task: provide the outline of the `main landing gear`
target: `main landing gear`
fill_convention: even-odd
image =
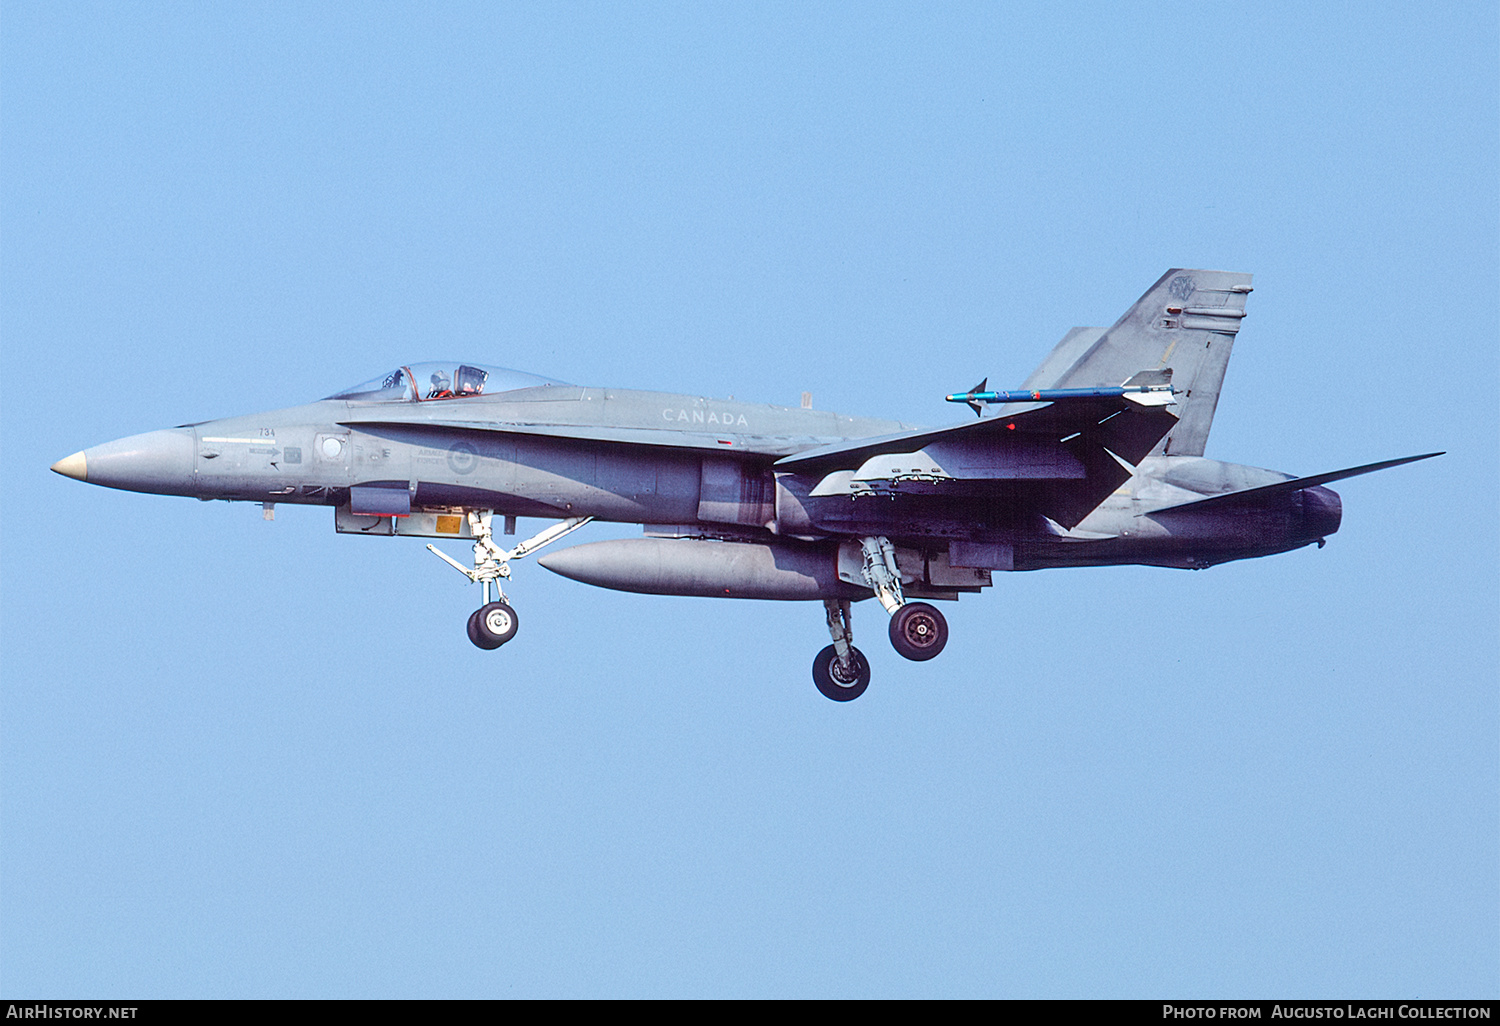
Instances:
[[[842,702],[858,698],[868,687],[871,675],[869,666],[863,654],[852,645],[852,631],[849,600],[824,600],[829,631],[834,642],[819,652],[813,663],[813,679],[819,691],[829,699]]]
[[[510,577],[509,561],[524,557],[561,538],[589,522],[591,517],[569,518],[546,529],[509,550],[502,549],[492,538],[492,510],[471,511],[466,514],[474,544],[474,568],[470,569],[429,543],[426,548],[482,587],[482,606],[469,617],[467,631],[470,641],[480,649],[493,650],[511,640],[517,632],[520,621],[515,610],[508,603],[500,582]],[[491,586],[496,600],[491,601]]]
[[[905,658],[916,661],[931,660],[943,650],[948,637],[948,626],[941,612],[926,602],[907,602],[903,597],[893,544],[883,535],[861,539],[864,560],[861,575],[890,615],[889,636],[894,649]],[[850,701],[864,693],[870,682],[870,668],[864,656],[853,644],[849,600],[830,600],[824,602],[832,644],[821,651],[814,660],[812,673],[815,685],[824,696],[836,701]]]

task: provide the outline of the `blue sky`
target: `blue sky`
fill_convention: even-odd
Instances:
[[[5,4],[0,25],[0,326],[6,356],[0,594],[0,992],[7,996],[1492,996],[1500,989],[1500,562],[1497,558],[1498,21],[1493,4],[1259,5]],[[46,471],[61,455],[140,430],[300,403],[412,360],[453,355],[572,381],[794,404],[805,389],[820,407],[934,424],[955,418],[941,396],[981,379],[1014,387],[1072,325],[1109,324],[1169,266],[1251,270],[1257,278],[1207,455],[1303,475],[1441,448],[1445,458],[1341,483],[1345,525],[1326,547],[1194,573],[1125,567],[1011,575],[947,611],[954,638],[932,664],[896,657],[872,604],[854,614],[875,682],[858,703],[827,703],[809,683],[810,657],[828,641],[819,606],[622,596],[517,565],[518,640],[495,654],[472,649],[462,629],[477,592],[412,541],[335,537],[328,510],[197,502],[89,488]],[[577,540],[631,535],[629,526],[590,525]]]

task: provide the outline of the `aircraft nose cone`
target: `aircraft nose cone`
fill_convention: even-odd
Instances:
[[[192,429],[165,429],[128,437],[90,448],[58,462],[52,469],[66,476],[113,488],[161,494],[187,494],[193,482],[196,446]]]
[[[1323,538],[1338,531],[1341,523],[1342,509],[1341,499],[1337,493],[1326,487],[1318,486],[1302,490],[1302,505],[1305,534],[1311,538]]]
[[[85,453],[81,451],[54,462],[50,469],[59,474],[80,481],[87,481],[87,461]]]

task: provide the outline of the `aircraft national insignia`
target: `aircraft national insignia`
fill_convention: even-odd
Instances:
[[[478,462],[477,451],[469,442],[458,442],[450,447],[447,460],[449,468],[456,474],[463,475],[473,472]]]

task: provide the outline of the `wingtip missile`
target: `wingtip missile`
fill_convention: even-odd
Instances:
[[[984,404],[1071,401],[1121,397],[1150,405],[1170,403],[1175,392],[1172,384],[1150,384],[1087,388],[985,391],[982,382],[980,386],[968,392],[948,394],[945,401],[966,403],[977,410]]]

